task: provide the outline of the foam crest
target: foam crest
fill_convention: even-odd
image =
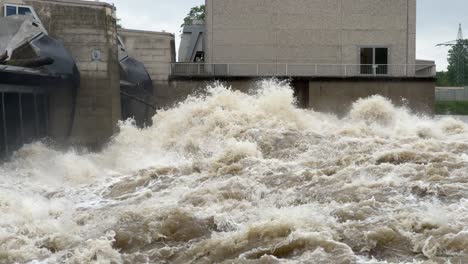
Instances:
[[[383,125],[392,125],[397,117],[399,108],[398,109],[392,104],[390,100],[378,95],[376,95],[366,98],[360,99],[353,104],[350,112],[350,116],[353,120],[358,121],[363,121],[367,123],[375,123]]]

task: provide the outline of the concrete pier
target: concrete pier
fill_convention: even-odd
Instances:
[[[61,40],[75,59],[81,76],[81,82],[79,87],[76,91],[66,90],[55,92],[50,95],[50,125],[49,136],[59,141],[89,146],[96,147],[107,141],[112,134],[116,132],[116,125],[120,117],[120,90],[119,65],[117,51],[117,33],[115,11],[115,7],[106,3],[75,0],[49,0],[45,1],[35,0],[0,0],[0,5],[9,4],[14,4],[32,6],[51,37]],[[72,128],[71,135],[68,135],[70,125]]]

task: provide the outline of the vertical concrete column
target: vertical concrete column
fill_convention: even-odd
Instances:
[[[407,64],[411,65],[407,68],[408,76],[414,76],[416,70],[415,66],[411,66],[416,63],[416,37],[417,5],[416,0],[408,0],[408,10],[407,34],[408,38],[407,47]]]
[[[206,7],[205,5],[206,11],[205,21],[206,29],[206,34],[204,35],[205,39],[205,62],[208,63],[212,63],[213,61],[213,41],[214,35],[213,37],[214,31],[213,33],[214,13],[214,4],[215,0],[207,0],[205,1]]]
[[[57,138],[65,138],[75,143],[93,147],[97,147],[108,140],[116,131],[116,126],[121,114],[120,105],[120,77],[117,44],[117,34],[115,12],[115,8],[107,3],[97,2],[73,1],[62,2],[46,0],[42,1],[32,0],[23,1],[33,7],[51,36],[62,41],[69,50],[77,63],[81,78],[80,85],[75,94],[71,90],[55,91],[50,98],[50,134]],[[71,117],[74,112],[71,137],[66,136]]]

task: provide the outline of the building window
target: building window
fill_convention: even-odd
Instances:
[[[28,15],[36,19],[37,20],[39,20],[37,16],[34,12],[32,8],[28,6],[15,5],[11,5],[9,4],[4,6],[5,13],[4,11],[5,16],[22,15]]]
[[[360,72],[364,75],[384,75],[388,74],[388,48],[380,47],[375,47],[367,48],[360,48],[360,62],[361,66]]]
[[[202,51],[197,51],[194,59],[194,62],[199,63],[205,62],[204,61],[204,52]]]
[[[18,15],[26,15],[33,16],[31,9],[28,7],[18,7]]]
[[[5,16],[8,16],[17,15],[17,7],[15,6],[6,5],[5,8]]]

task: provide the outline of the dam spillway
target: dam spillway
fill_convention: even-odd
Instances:
[[[140,127],[150,124],[152,115],[157,107],[154,101],[154,92],[153,81],[145,65],[128,54],[124,43],[117,34],[115,24],[103,24],[96,21],[95,25],[91,25],[77,17],[70,21],[75,22],[71,27],[62,22],[68,16],[61,16],[61,12],[71,14],[79,10],[83,12],[90,11],[96,12],[103,19],[112,19],[114,8],[108,4],[79,2],[67,5],[64,11],[62,4],[52,1],[41,1],[38,5],[19,5],[15,3],[8,3],[3,6],[8,9],[4,17],[0,17],[0,91],[17,94],[12,97],[7,93],[6,104],[13,105],[14,110],[3,111],[5,121],[1,150],[2,156],[7,157],[25,143],[31,142],[24,128],[28,126],[22,118],[24,107],[38,108],[39,113],[33,113],[36,130],[34,140],[47,139],[62,145],[76,144],[84,147],[97,148],[105,143],[116,129],[118,120],[133,118]],[[142,38],[140,32],[120,29],[122,36],[130,45],[130,50],[136,53],[133,42]],[[142,40],[160,41],[159,35],[152,32],[145,32],[147,36]],[[70,29],[79,28],[79,23],[83,23],[81,30],[83,38],[77,38]],[[32,94],[36,100],[22,103],[21,97],[28,98]],[[100,30],[112,35],[107,42]],[[52,16],[43,10],[53,10]],[[165,34],[164,38],[171,38],[171,34]],[[30,102],[37,102],[39,96],[40,103],[34,104]],[[160,73],[152,70],[152,75]]]
[[[30,93],[26,92],[4,92],[0,88],[0,132],[0,145],[1,157],[6,158],[12,151],[16,151],[25,144],[30,143],[34,141],[48,136],[48,98],[47,93],[35,92]]]
[[[79,74],[74,60],[66,48],[58,41],[50,37],[40,23],[30,16],[9,16],[0,18],[0,53],[2,54],[0,62],[0,119],[1,135],[0,144],[0,152],[3,158],[7,158],[9,154],[18,149],[23,145],[49,136],[49,95],[59,90],[71,90],[75,95],[79,80]],[[68,118],[69,128],[73,125],[73,112]]]

